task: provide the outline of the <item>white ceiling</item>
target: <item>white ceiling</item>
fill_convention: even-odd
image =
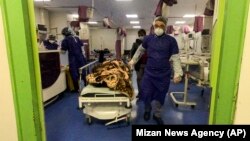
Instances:
[[[138,20],[140,21],[140,25],[144,28],[149,29],[154,18],[154,13],[159,0],[135,0],[128,2],[118,2],[114,0],[94,0],[94,8],[95,8],[93,20],[98,21],[102,21],[103,18],[107,16],[111,18],[117,26],[124,26],[131,29],[132,25],[128,22],[131,20],[126,18],[125,14],[138,14]],[[186,14],[191,14],[202,15],[204,11],[207,0],[177,0],[179,3],[170,7],[170,12],[168,24],[170,25],[174,24],[178,20],[185,20],[189,24],[193,24],[193,18],[187,18],[183,19],[182,16]],[[70,14],[74,14],[73,13],[77,14],[77,7],[81,5],[85,5],[91,7],[92,0],[53,0],[50,2],[35,2],[35,6],[40,7],[44,7],[50,11],[65,11]]]

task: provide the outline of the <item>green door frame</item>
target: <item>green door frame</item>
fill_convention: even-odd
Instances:
[[[34,6],[33,0],[0,0],[0,4],[3,15],[8,55],[11,73],[12,85],[18,131],[18,137],[19,141],[25,141],[29,140],[36,141],[46,141],[43,106],[42,101],[41,84],[37,45],[36,40]],[[232,1],[230,0],[219,0],[220,7],[218,20],[214,27],[213,33],[212,46],[213,50],[212,63],[211,85],[213,89],[212,94],[209,124],[232,124],[235,106],[235,102],[239,77],[241,56],[242,56],[243,44],[244,39],[249,2],[249,0]]]
[[[242,53],[244,46],[246,27],[248,13],[249,7],[249,0],[219,0],[219,11],[218,20],[214,26],[212,44],[212,54],[211,71],[211,75],[212,99],[211,97],[209,124],[233,124],[238,87],[240,70],[241,68],[241,61]]]
[[[41,81],[40,76],[40,70],[38,56],[38,49],[36,39],[36,34],[34,10],[34,5],[33,0],[0,0],[0,4],[3,15],[3,17],[8,57],[10,68],[11,79],[12,83],[13,97],[15,105],[16,120],[18,131],[18,141],[46,141],[42,97]]]

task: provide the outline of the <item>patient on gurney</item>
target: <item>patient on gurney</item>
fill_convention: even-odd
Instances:
[[[121,93],[124,94],[131,99],[132,99],[134,95],[133,88],[131,82],[131,76],[132,76],[128,66],[121,61],[114,60],[112,61],[106,61],[94,67],[91,74],[87,75],[86,79],[87,79],[88,84],[90,84],[96,87],[107,87],[111,89],[111,90],[123,92]]]

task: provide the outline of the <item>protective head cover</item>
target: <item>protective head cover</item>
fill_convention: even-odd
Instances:
[[[161,36],[164,32],[166,27],[167,21],[167,19],[161,16],[157,17],[156,17],[153,23],[154,27],[154,31],[157,36]]]
[[[71,29],[67,27],[65,27],[64,29],[63,27],[61,34],[65,36],[69,36],[72,35]]]
[[[50,43],[55,43],[56,41],[56,37],[53,35],[49,35],[48,40]]]

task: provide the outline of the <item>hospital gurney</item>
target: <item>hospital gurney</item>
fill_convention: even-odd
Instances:
[[[80,94],[79,99],[79,108],[84,110],[83,111],[84,115],[85,113],[86,122],[89,124],[93,123],[92,122],[92,117],[102,120],[112,120],[108,122],[104,125],[109,125],[116,122],[123,120],[126,120],[127,123],[131,122],[130,121],[130,116],[132,108],[130,98],[121,92],[112,90],[106,87],[96,87],[92,85],[88,85],[84,88],[83,88]]]

